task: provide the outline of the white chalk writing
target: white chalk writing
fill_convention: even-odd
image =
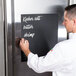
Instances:
[[[23,27],[23,31],[25,29],[33,29],[33,25],[29,24],[28,25],[24,25]]]
[[[42,16],[38,16],[33,19],[36,21],[40,21],[40,20]]]
[[[26,23],[29,21],[40,21],[40,20],[42,16],[33,17],[27,16],[29,17],[24,16],[26,17],[23,17],[23,22],[27,22]]]
[[[35,34],[36,33],[32,33],[28,32],[30,33],[26,33],[25,32],[24,37],[32,37],[33,38]]]

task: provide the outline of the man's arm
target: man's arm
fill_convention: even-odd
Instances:
[[[61,45],[62,44],[57,44],[53,49],[53,51],[49,51],[45,56],[38,57],[38,55],[37,54],[33,54],[29,49],[29,44],[28,40],[24,40],[23,37],[20,41],[20,46],[22,51],[24,52],[28,59],[27,64],[30,68],[32,68],[35,72],[40,73],[46,72],[49,71],[57,71],[58,69],[58,71],[62,69],[63,67],[63,65],[62,65],[64,61],[64,59],[62,55],[62,52],[60,51],[62,51],[60,47]]]

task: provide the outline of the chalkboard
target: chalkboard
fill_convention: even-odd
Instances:
[[[22,14],[21,17],[21,37],[26,39],[29,40],[30,46],[31,53],[32,51],[34,54],[38,54],[38,56],[45,56],[49,50],[51,50],[55,44],[56,44],[58,39],[57,40],[58,36],[58,15],[56,14]],[[27,57],[25,56],[23,52],[21,52],[21,60],[22,62],[27,61]]]

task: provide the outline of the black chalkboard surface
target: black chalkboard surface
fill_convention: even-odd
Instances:
[[[38,54],[38,56],[42,56],[46,55],[48,51],[52,49],[55,44],[56,44],[58,39],[57,40],[58,36],[58,15],[56,14],[22,14],[21,17],[21,37],[26,39],[29,40],[30,46],[31,53],[32,51],[34,54]],[[23,52],[21,52],[21,59],[22,63],[23,61],[27,61],[27,59]]]

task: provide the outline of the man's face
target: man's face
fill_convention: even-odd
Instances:
[[[72,20],[70,20],[67,16],[67,11],[65,11],[64,14],[64,19],[63,24],[65,27],[67,31],[68,32],[72,32],[72,27],[73,29],[72,25],[73,27]]]

